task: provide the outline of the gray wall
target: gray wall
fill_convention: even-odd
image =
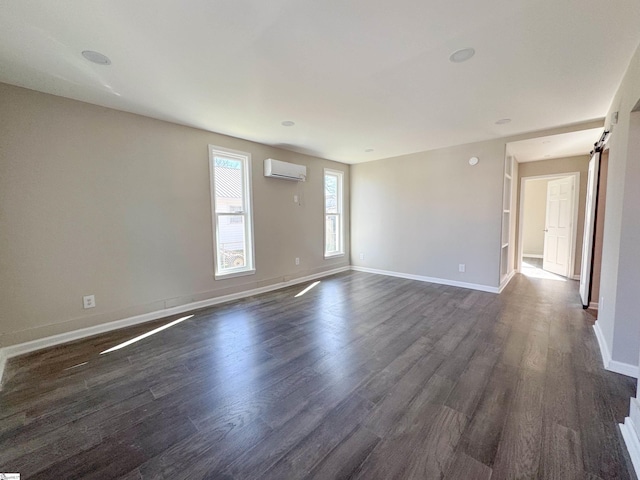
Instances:
[[[352,265],[369,268],[497,287],[499,280],[499,266],[504,158],[506,142],[502,139],[459,146],[360,164],[351,166]],[[478,166],[469,166],[468,159],[473,156],[481,158]],[[459,263],[466,263],[466,273],[458,273]]]
[[[165,308],[271,284],[348,265],[349,261],[349,166],[246,141],[6,85],[0,83],[0,286],[0,347]],[[214,281],[208,157],[208,144],[250,152],[252,161],[256,275]],[[345,171],[346,256],[327,260],[323,257],[323,166]],[[262,162],[267,157],[308,165],[308,182],[300,183],[264,178]],[[82,295],[96,294],[96,309],[82,310]],[[293,194],[302,194],[303,206],[294,205]],[[301,257],[301,266],[294,265],[294,257]]]
[[[567,173],[576,172],[580,172],[580,183],[577,232],[575,249],[574,270],[574,275],[580,274],[584,224],[584,220],[588,174],[589,155],[522,163],[519,166],[518,180],[517,211],[520,209],[519,201],[520,203],[522,178],[535,176]]]
[[[612,113],[618,112],[618,123],[614,126],[610,140],[608,172],[600,290],[599,306],[598,324],[614,361],[635,365],[639,363],[640,322],[637,298],[640,291],[640,120],[640,113],[631,113],[637,106],[640,99],[640,48],[633,58],[610,108],[606,122],[607,127],[611,124]]]

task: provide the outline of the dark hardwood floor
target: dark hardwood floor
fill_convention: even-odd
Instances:
[[[195,317],[119,350],[100,355],[106,349],[177,318],[136,326],[10,360],[0,396],[0,471],[22,473],[22,479],[122,478],[219,479],[490,479],[632,479],[617,425],[627,415],[629,398],[635,394],[635,380],[603,370],[591,318],[580,307],[576,282],[544,280],[517,275],[501,295],[349,271],[326,279],[302,297],[293,298],[305,285],[294,287],[195,312]]]

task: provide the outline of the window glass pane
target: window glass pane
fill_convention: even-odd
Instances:
[[[339,252],[340,248],[339,241],[339,215],[326,215],[325,234],[325,253],[332,253]]]
[[[220,213],[243,212],[243,176],[242,161],[215,156],[215,202],[216,212]]]
[[[218,249],[219,269],[222,271],[246,266],[246,250],[244,216],[240,215],[217,215],[218,226]]]
[[[334,175],[325,175],[325,213],[339,213],[338,206],[338,177]]]

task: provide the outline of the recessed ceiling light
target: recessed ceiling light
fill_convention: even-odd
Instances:
[[[509,118],[503,118],[496,121],[495,124],[500,125],[506,124],[511,122],[511,119]]]
[[[295,122],[291,121],[285,121],[281,122],[281,125],[286,127],[290,127],[295,125]]]
[[[107,57],[101,53],[94,51],[86,50],[82,52],[82,56],[86,59],[94,63],[101,65],[111,65],[111,60]]]
[[[369,148],[364,150],[366,151],[364,152],[369,153],[374,151],[374,149],[373,148]]]
[[[466,61],[472,58],[475,54],[475,50],[469,47],[458,50],[454,52],[450,55],[449,60],[454,63],[461,63]]]

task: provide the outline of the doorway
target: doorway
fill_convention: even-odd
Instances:
[[[579,200],[579,172],[522,178],[519,219],[518,263],[520,272],[539,277],[557,277],[575,279],[574,272]]]

